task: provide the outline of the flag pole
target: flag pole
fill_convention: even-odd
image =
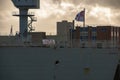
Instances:
[[[72,26],[73,30],[75,27],[75,20],[73,20],[73,26],[72,24],[73,28]]]
[[[83,27],[85,27],[85,7],[84,10],[84,16]]]

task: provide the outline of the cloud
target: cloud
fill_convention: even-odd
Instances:
[[[119,6],[120,0],[91,0],[93,1],[89,0],[85,0],[85,4],[88,5],[92,5],[90,6],[94,5],[93,6],[97,4],[98,5],[102,6],[116,9],[120,9],[120,4]]]
[[[0,11],[12,10],[16,9],[13,4],[11,0],[0,0]]]
[[[61,4],[62,0],[53,0],[53,3],[59,5]]]
[[[40,9],[32,10],[34,9],[28,10],[31,12],[35,12],[35,16],[36,15],[38,20],[36,24],[37,25],[36,30],[36,31],[40,31],[55,32],[56,22],[59,21],[66,20],[71,21],[75,18],[76,14],[85,8],[86,8],[86,24],[107,24],[120,25],[119,21],[120,19],[120,4],[119,6],[120,0],[40,0]],[[4,31],[8,32],[10,26],[12,23],[14,27],[15,25],[15,29],[17,32],[19,27],[18,23],[19,23],[18,18],[12,16],[12,12],[17,10],[17,7],[16,9],[11,1],[12,0],[1,0],[0,5],[0,11],[1,9],[0,18],[0,23],[2,28],[0,32],[4,30]],[[9,28],[8,26],[9,24]]]
[[[74,11],[75,5],[73,4],[68,2],[64,2],[60,0],[53,0],[53,2],[50,0],[46,1],[41,1],[41,6],[43,6],[39,9],[41,10],[36,10],[37,14],[40,18],[47,18],[52,15],[56,15],[56,18],[58,16],[62,16],[68,14],[67,12],[69,11],[69,14],[73,9]]]

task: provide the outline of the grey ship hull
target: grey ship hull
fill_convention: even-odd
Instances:
[[[119,56],[117,50],[115,50],[117,52],[111,52],[114,50],[109,49],[92,49],[87,48],[83,49],[77,48],[56,48],[58,49],[48,48],[30,47],[2,47],[4,48],[0,48],[0,80],[113,80],[115,73],[116,68],[118,63],[118,60]],[[54,63],[57,61],[59,61],[59,63]]]

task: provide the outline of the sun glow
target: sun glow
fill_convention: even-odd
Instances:
[[[75,6],[74,5],[70,3],[64,2],[62,2],[61,5],[62,8],[65,9],[71,8]]]

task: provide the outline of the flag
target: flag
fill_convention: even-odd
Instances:
[[[78,21],[82,21],[82,23],[85,19],[85,10],[84,10],[80,12],[76,15],[75,20]]]

